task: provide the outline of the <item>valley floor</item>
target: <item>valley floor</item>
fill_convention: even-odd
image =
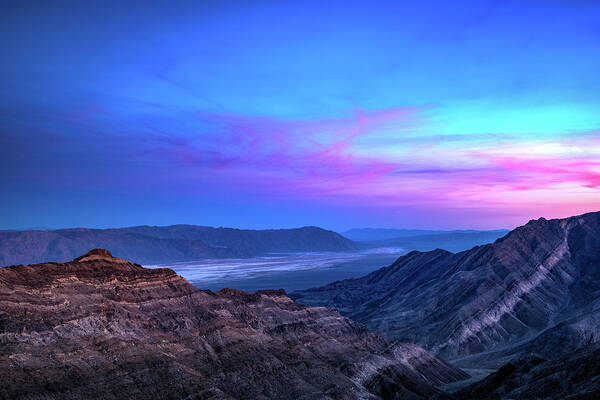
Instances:
[[[145,265],[150,268],[169,267],[199,288],[217,291],[223,288],[234,288],[250,292],[265,289],[283,289],[290,292],[322,285],[341,279],[357,278],[393,262],[401,255],[407,253],[403,248],[377,248],[352,252],[320,252],[281,254],[243,259],[220,259],[191,262],[174,263],[166,265]]]

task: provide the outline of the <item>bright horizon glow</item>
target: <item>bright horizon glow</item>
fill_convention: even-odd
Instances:
[[[529,1],[379,3],[376,7],[366,2],[238,3],[231,2],[125,3],[109,7],[101,2],[32,3],[7,5],[0,41],[11,61],[0,64],[0,170],[1,190],[0,229],[190,224],[250,228],[270,228],[315,225],[340,231],[355,227],[379,227],[435,229],[484,229],[511,228],[538,217],[566,217],[600,209],[600,3]]]

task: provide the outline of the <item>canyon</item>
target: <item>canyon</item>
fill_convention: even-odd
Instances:
[[[211,399],[267,398],[330,399],[587,399],[600,397],[600,349],[600,211],[562,219],[537,219],[517,228],[491,243],[455,253],[442,249],[404,254],[391,264],[366,275],[288,294],[282,290],[260,290],[249,293],[234,289],[200,290],[169,268],[147,268],[98,248],[67,262],[49,262],[0,268],[0,399],[116,399],[120,398]],[[189,240],[187,230],[140,227],[138,233],[161,240]],[[336,245],[353,247],[353,243],[325,233]],[[276,233],[268,246],[286,244]]]
[[[303,306],[290,299],[284,292],[275,290],[248,293],[229,288],[216,292],[198,289],[168,268],[150,269],[114,256],[106,250],[96,249],[70,262],[0,268],[0,399],[230,399],[234,398],[317,399],[422,399],[447,396],[435,387],[469,377],[466,373],[442,360],[415,344],[390,342],[329,308]]]

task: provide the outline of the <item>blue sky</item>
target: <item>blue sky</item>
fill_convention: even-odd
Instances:
[[[600,208],[600,4],[593,1],[518,1],[326,2],[84,2],[56,1],[6,5],[0,32],[6,61],[0,65],[1,193],[0,228],[9,228],[189,223],[259,228],[318,225],[341,230],[359,225],[416,228],[490,228],[514,226],[536,216],[565,216]]]

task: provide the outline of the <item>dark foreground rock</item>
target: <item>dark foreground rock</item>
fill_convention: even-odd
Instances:
[[[0,399],[228,399],[235,398],[322,399],[423,399],[442,395],[433,387],[467,377],[462,371],[444,362],[416,345],[390,343],[328,308],[300,306],[280,290],[251,293],[225,289],[217,293],[199,290],[169,269],[147,269],[98,249],[71,262],[0,268]]]
[[[503,366],[497,371],[481,381],[472,385],[465,389],[454,394],[455,399],[475,400],[482,399],[600,399],[600,346],[587,346],[581,349],[554,360],[546,360],[536,355],[529,355],[525,357],[515,359]]]

